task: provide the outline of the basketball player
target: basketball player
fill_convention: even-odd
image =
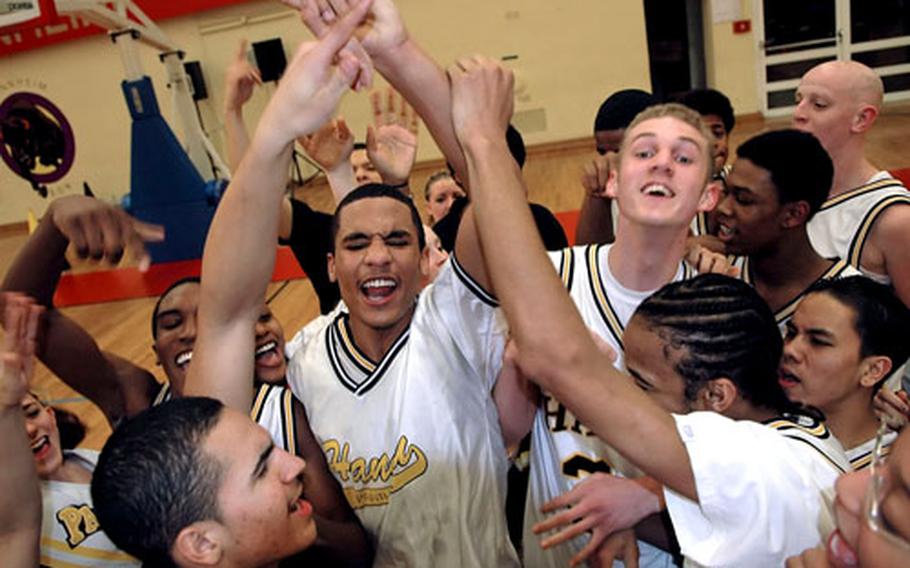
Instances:
[[[882,82],[872,69],[856,61],[831,61],[813,67],[801,79],[796,94],[797,104],[793,119],[793,127],[815,134],[834,162],[834,177],[827,199],[807,227],[813,247],[825,258],[840,257],[862,270],[864,274],[881,282],[892,285],[904,303],[910,305],[910,246],[910,195],[900,182],[888,173],[875,167],[864,155],[867,135],[880,113],[883,94]]]
[[[328,262],[329,275],[338,282],[345,307],[317,320],[295,352],[289,368],[289,383],[306,407],[311,426],[344,493],[376,544],[376,566],[518,566],[518,559],[508,539],[504,513],[506,454],[491,393],[501,363],[505,334],[493,300],[461,260],[461,251],[476,248],[474,231],[460,232],[457,253],[418,298],[428,262],[421,222],[412,201],[390,185],[370,184],[351,191],[339,204],[333,220],[333,250]],[[317,48],[294,57],[261,119],[250,147],[213,221],[204,255],[198,343],[188,386],[215,394],[233,408],[248,408],[251,396],[238,370],[251,340],[249,329],[259,309],[248,294],[263,294],[272,270],[279,211],[293,141],[321,126],[364,63],[341,56],[337,67],[329,67],[335,53]],[[352,4],[346,18],[366,12],[367,2]],[[466,256],[479,263],[479,251]]]
[[[646,395],[621,376],[594,344],[559,279],[553,275],[523,207],[521,181],[515,169],[505,159],[504,147],[499,141],[512,106],[511,75],[492,61],[464,58],[450,68],[453,97],[452,120],[467,157],[480,234],[490,270],[517,345],[521,369],[550,392],[604,440],[632,462],[666,486],[668,508],[684,554],[693,561],[707,565],[765,566],[781,564],[789,554],[819,542],[820,491],[832,484],[839,469],[814,448],[782,435],[759,422],[775,418],[779,412],[772,401],[784,399],[782,392],[757,369],[749,369],[753,379],[767,381],[752,389],[746,380],[705,372],[694,382],[685,368],[685,355],[701,348],[697,331],[703,321],[681,334],[642,322],[625,332],[627,362],[653,391]],[[696,129],[669,124],[666,117],[645,121],[629,130],[620,176],[632,185],[632,210],[653,220],[657,231],[663,218],[679,222],[686,200],[699,201],[699,183],[703,186],[710,154],[706,139],[699,140]],[[781,342],[770,313],[745,284],[712,274],[692,281],[672,284],[665,289],[681,292],[674,306],[684,313],[727,303],[710,288],[733,285],[737,295],[752,296],[749,311],[766,322],[762,340],[779,350]],[[687,289],[708,289],[698,301],[686,301]],[[664,131],[686,136],[694,141],[663,140]],[[672,164],[688,165],[693,160],[692,172],[678,174]],[[714,410],[671,416],[668,410]],[[671,191],[648,192],[656,184],[670,185]],[[765,467],[773,458],[776,475],[765,475]],[[694,144],[694,158],[679,148]],[[736,340],[742,347],[755,339],[751,337]],[[692,397],[683,394],[689,384],[696,393]],[[694,189],[694,196],[681,189],[676,184]]]

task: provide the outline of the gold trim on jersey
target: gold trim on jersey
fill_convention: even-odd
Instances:
[[[887,208],[897,204],[906,204],[910,205],[910,192],[904,192],[908,195],[892,195],[877,203],[871,210],[867,212],[854,236],[848,249],[847,258],[850,264],[859,267],[863,249],[865,245],[868,234],[881,213]]]
[[[874,450],[870,450],[851,459],[850,462],[853,471],[859,471],[868,467],[871,466]],[[882,447],[882,456],[887,457],[891,452],[891,445],[889,444]]]
[[[72,546],[60,541],[47,536],[41,536],[41,546],[42,550],[46,548],[60,551],[70,555],[95,560],[129,562],[139,563],[135,558],[119,549],[101,549],[82,545]],[[42,563],[46,563],[45,558],[49,559],[48,565],[55,566],[66,562],[54,556],[49,556],[42,553]],[[85,564],[75,564],[75,566],[85,567]]]
[[[169,383],[162,384],[160,389],[151,406],[156,406],[161,404],[171,399],[172,397],[171,388]]]
[[[345,388],[359,396],[366,394],[376,385],[393,362],[398,353],[402,351],[409,337],[410,327],[406,328],[396,340],[378,363],[373,363],[356,346],[347,331],[347,313],[339,313],[327,331],[326,336],[326,346],[329,359],[336,376]],[[352,376],[343,365],[342,357],[352,364],[363,376]]]
[[[810,417],[802,415],[797,418],[807,421],[807,424],[802,424],[787,416],[782,416],[764,423],[768,427],[779,432],[786,437],[806,444],[814,449],[839,471],[845,473],[844,467],[831,457],[819,443],[814,442],[814,440],[829,440],[832,436],[825,423]]]
[[[808,287],[790,300],[775,312],[774,316],[777,324],[781,324],[790,319],[795,312],[800,302],[810,288],[820,281],[838,279],[842,274],[850,265],[845,259],[838,259],[821,275]],[[749,257],[745,257],[742,264],[741,273],[742,280],[751,286],[755,287],[754,277],[751,266]]]
[[[462,267],[453,253],[451,257],[451,263],[455,274],[464,285],[471,292],[482,302],[492,307],[499,307],[498,300],[484,289],[480,284],[476,282],[470,274]]]
[[[625,351],[622,339],[624,328],[610,301],[605,289],[599,261],[602,245],[587,245],[586,250],[588,280],[590,288],[596,300],[595,304],[606,326],[613,336],[620,350]]]
[[[702,211],[696,212],[696,224],[697,236],[701,236],[708,235],[707,217],[707,213]]]
[[[283,425],[286,444],[286,450],[293,455],[300,455],[296,437],[297,433],[296,424],[296,417],[294,413],[293,402],[294,399],[292,391],[286,387],[282,396]]]
[[[272,386],[269,384],[262,384],[258,386],[254,399],[254,401],[249,414],[254,422],[258,423],[264,409],[264,405],[267,399]]]
[[[574,250],[570,247],[562,250],[559,266],[559,276],[564,286],[567,290],[571,291],[574,278],[575,264],[576,264]]]
[[[878,190],[891,188],[907,190],[900,181],[890,177],[862,185],[856,188],[839,195],[830,198],[823,203],[819,211],[825,210],[845,202],[856,197]]]

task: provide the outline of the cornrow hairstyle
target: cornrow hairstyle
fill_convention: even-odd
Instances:
[[[808,204],[810,212],[806,222],[819,210],[826,199],[833,180],[834,168],[831,158],[816,137],[809,133],[791,129],[785,129],[762,133],[747,140],[737,148],[737,157],[748,160],[757,166],[768,171],[777,192],[778,200],[781,204],[804,201]],[[799,164],[793,163],[793,156],[799,156]]]
[[[789,401],[777,380],[777,371],[782,352],[782,338],[771,310],[753,288],[740,280],[717,274],[705,274],[692,279],[666,285],[641,303],[633,317],[643,318],[644,324],[666,342],[665,355],[671,350],[680,355],[675,369],[685,382],[684,394],[687,400],[694,401],[700,389],[709,381],[725,377],[733,381],[742,397],[756,406],[773,410],[779,413],[804,413],[798,406]]]
[[[158,298],[154,307],[151,320],[151,328],[153,340],[157,340],[157,318],[163,301],[172,291],[181,286],[192,283],[200,284],[201,280],[199,276],[189,276],[178,279],[165,289],[165,290]]]
[[[390,198],[400,202],[408,207],[415,229],[418,240],[419,250],[423,251],[426,245],[426,237],[423,229],[423,225],[416,207],[410,197],[406,196],[394,187],[385,184],[369,183],[358,187],[346,195],[338,204],[333,217],[331,227],[332,241],[331,252],[334,252],[334,245],[340,226],[340,214],[343,209],[352,203],[366,198]]]
[[[892,370],[875,385],[873,392],[877,392],[890,376],[894,374],[910,356],[910,344],[907,339],[910,335],[910,311],[889,287],[862,276],[852,276],[845,278],[819,281],[810,288],[807,294],[827,294],[851,310],[854,316],[854,327],[860,339],[860,356],[864,358],[870,356],[886,356],[892,361]]]

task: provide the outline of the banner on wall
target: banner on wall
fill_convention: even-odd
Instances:
[[[0,0],[0,57],[64,42],[105,32],[101,28],[74,16],[59,16],[53,9],[53,0]],[[158,21],[236,4],[251,2],[251,0],[187,0],[175,1],[145,0],[132,0],[150,19]]]

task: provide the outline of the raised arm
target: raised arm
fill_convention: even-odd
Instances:
[[[392,0],[374,0],[369,17],[356,31],[360,42],[372,58],[376,68],[416,111],[426,125],[437,145],[462,181],[467,181],[464,156],[455,136],[449,111],[451,99],[449,84],[443,69],[409,36],[399,12]],[[355,3],[348,0],[338,0],[328,3],[311,0],[285,0],[289,4],[299,6],[305,24],[318,37],[322,37],[327,29],[326,16],[330,19],[347,13]],[[326,10],[322,11],[319,5],[326,5]]]
[[[153,241],[163,239],[163,228],[138,222],[118,208],[95,199],[82,196],[67,196],[53,201],[36,229],[12,263],[3,282],[3,291],[23,292],[47,309],[43,333],[38,340],[37,357],[64,382],[94,402],[111,422],[135,414],[148,406],[157,390],[157,383],[151,373],[139,367],[101,351],[95,340],[80,326],[53,307],[53,295],[62,273],[69,266],[64,256],[71,241],[81,257],[117,263],[128,248],[144,267],[149,261],[142,240]]]
[[[229,163],[232,171],[236,171],[245,152],[249,145],[249,137],[243,115],[243,108],[252,96],[255,86],[261,84],[261,78],[258,70],[253,67],[247,59],[248,41],[244,38],[238,45],[233,57],[225,72],[224,105],[225,134]]]
[[[35,338],[40,309],[24,297],[8,297],[3,310],[4,326],[6,330],[0,355],[0,424],[0,532],[0,555],[4,566],[33,568],[38,565],[41,524],[41,495],[33,456],[29,443],[21,403],[27,391],[35,345]]]
[[[354,81],[362,65],[368,65],[339,50],[345,45],[369,7],[369,0],[363,0],[345,17],[338,21],[318,43],[302,45],[290,62],[282,81],[262,116],[252,142],[219,207],[210,229],[203,257],[201,300],[199,309],[197,341],[185,393],[219,398],[227,405],[245,412],[250,408],[252,391],[250,382],[253,375],[254,327],[274,264],[279,212],[294,139],[315,132],[331,115],[343,94]]]
[[[523,371],[550,392],[605,441],[650,475],[688,498],[697,498],[694,479],[687,453],[671,417],[611,366],[609,358],[597,349],[546,255],[527,208],[519,170],[509,154],[504,134],[512,108],[512,74],[489,59],[462,59],[448,70],[453,86],[453,120],[467,158],[477,224],[489,272],[509,322]]]

